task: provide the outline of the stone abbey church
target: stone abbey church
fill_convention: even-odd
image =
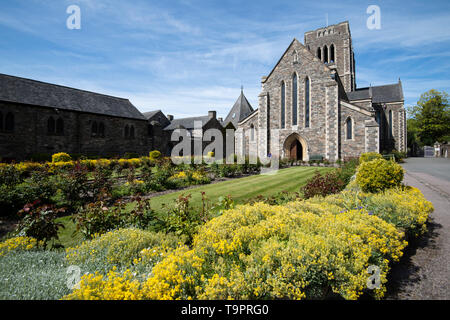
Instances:
[[[234,129],[234,152],[240,155],[257,154],[261,156],[271,155],[299,160],[324,159],[331,161],[358,156],[362,153],[371,151],[378,152],[395,150],[406,151],[406,115],[401,81],[395,84],[362,88],[356,88],[355,62],[349,23],[345,22],[304,33],[304,45],[295,38],[270,73],[263,77],[258,109],[252,108],[243,91],[225,119],[217,118],[215,111],[210,111],[206,116],[177,119],[158,110],[142,114],[129,100],[23,78],[0,74],[0,160],[5,161],[32,159],[34,155],[48,155],[58,152],[91,156],[123,156],[126,152],[145,156],[151,150],[159,150],[168,156],[176,143],[170,141],[174,129],[185,129],[191,133],[201,124],[203,133],[209,129],[219,129],[225,134],[225,129]]]

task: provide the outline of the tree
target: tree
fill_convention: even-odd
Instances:
[[[449,96],[445,91],[441,92],[433,89],[422,94],[416,105],[409,109],[410,116],[413,120],[407,123],[412,125],[408,133],[409,136],[416,136],[421,145],[433,145],[436,141],[441,142],[445,141],[450,134],[450,113]]]

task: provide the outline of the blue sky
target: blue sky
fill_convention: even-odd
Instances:
[[[304,32],[325,26],[327,13],[329,24],[349,20],[356,57],[357,87],[395,83],[401,77],[407,106],[415,104],[422,93],[432,88],[450,92],[450,1],[286,1],[282,0],[266,1],[209,1],[183,0],[177,1],[105,0],[9,0],[0,3],[0,72],[127,98],[142,112],[158,109],[176,116],[204,115],[209,110],[217,110],[219,115],[225,117],[240,93],[240,85],[244,85],[246,97],[256,109],[261,77],[269,73],[294,37],[303,42]],[[70,30],[65,26],[68,15],[65,11],[69,5],[78,5],[81,9],[81,30]],[[366,25],[368,5],[377,4],[381,10],[381,30],[369,30]]]

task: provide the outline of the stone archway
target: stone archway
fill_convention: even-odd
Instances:
[[[306,140],[296,133],[294,133],[287,137],[284,143],[283,149],[284,151],[284,155],[287,159],[288,158],[295,160],[299,160],[306,161],[308,160],[307,143]]]

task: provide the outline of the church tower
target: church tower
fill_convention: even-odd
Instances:
[[[306,32],[304,36],[304,44],[310,52],[320,59],[331,68],[336,69],[339,75],[346,92],[354,91],[356,89],[355,74],[355,62],[349,23],[348,21],[322,28],[317,29],[313,31]]]

